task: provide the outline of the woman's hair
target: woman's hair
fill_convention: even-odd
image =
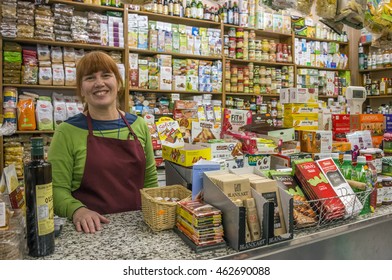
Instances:
[[[81,93],[82,87],[83,77],[100,71],[108,72],[112,72],[115,76],[118,83],[118,100],[120,100],[124,93],[123,85],[123,81],[116,63],[114,61],[109,55],[101,51],[93,51],[84,55],[81,60],[77,63],[76,72],[76,77],[77,95],[82,101],[84,104],[84,99]],[[85,104],[85,109],[87,109],[87,104]]]

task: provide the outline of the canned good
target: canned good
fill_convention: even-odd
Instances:
[[[236,51],[236,58],[239,59],[243,59],[243,49],[241,48],[237,48]]]
[[[231,37],[236,37],[236,28],[232,27],[229,28],[228,36]]]
[[[236,45],[237,48],[243,48],[244,46],[244,40],[242,37],[241,39],[237,38]]]
[[[256,50],[255,53],[255,60],[257,61],[261,61],[262,59],[262,52],[260,50]]]
[[[229,46],[229,35],[224,35],[224,46]]]
[[[382,204],[384,205],[388,205],[392,204],[392,177],[384,177],[382,180],[382,186],[384,190],[383,195],[384,193],[384,196]]]
[[[236,33],[236,37],[238,38],[242,38],[243,40],[244,34],[244,29],[242,28],[237,28]]]

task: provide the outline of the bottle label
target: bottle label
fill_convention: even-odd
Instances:
[[[47,183],[49,184],[36,185],[36,199],[38,230],[38,236],[46,235],[50,233],[54,232],[54,219],[53,200],[53,196],[52,183]]]

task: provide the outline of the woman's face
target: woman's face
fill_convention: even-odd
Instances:
[[[82,86],[81,93],[84,98],[86,103],[88,103],[89,107],[107,108],[113,105],[116,106],[117,95],[118,91],[118,84],[116,79],[114,73],[110,72],[99,71],[85,76],[82,79]]]

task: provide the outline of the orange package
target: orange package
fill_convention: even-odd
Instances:
[[[20,100],[19,100],[17,105],[18,113],[18,130],[25,131],[37,130],[36,129],[35,108],[34,103],[32,99],[22,99]]]

